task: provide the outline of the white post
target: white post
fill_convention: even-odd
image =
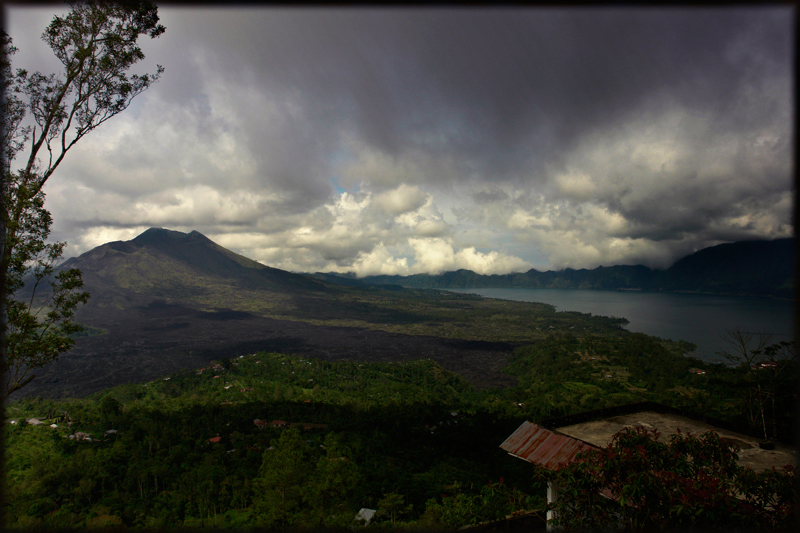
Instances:
[[[558,497],[558,487],[555,481],[549,479],[547,486],[547,500],[548,508],[546,518],[547,518],[546,529],[549,532],[559,529],[553,522],[556,516],[555,511],[550,509],[551,504],[557,503]]]

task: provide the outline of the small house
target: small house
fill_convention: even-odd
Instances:
[[[375,515],[377,510],[362,508],[356,515],[354,519],[359,522],[364,522],[365,526],[369,524]]]
[[[588,443],[526,421],[501,444],[500,448],[506,451],[511,455],[544,468],[551,471],[557,471],[572,462],[578,454],[597,447]],[[554,481],[548,481],[547,488],[547,503],[551,504],[557,501],[559,488]],[[554,517],[553,511],[547,510],[548,531]]]
[[[760,449],[758,438],[722,421],[653,402],[638,403],[599,409],[540,421],[538,425],[526,421],[499,446],[511,455],[551,471],[556,471],[572,462],[581,451],[606,447],[617,433],[626,427],[637,427],[656,428],[660,433],[659,439],[668,440],[672,434],[692,434],[697,435],[713,430],[723,439],[736,445],[744,452],[739,454],[738,465],[761,471],[796,463],[797,451],[794,447],[779,443],[773,451]],[[558,499],[558,487],[548,482],[547,503],[553,503]],[[552,512],[547,511],[548,531],[551,527]],[[609,491],[601,491],[601,496],[614,497]]]

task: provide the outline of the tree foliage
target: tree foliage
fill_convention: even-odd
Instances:
[[[69,336],[83,329],[73,319],[77,306],[88,299],[88,293],[80,290],[83,284],[80,272],[75,269],[62,270],[53,276],[56,264],[61,256],[64,243],[46,243],[52,221],[49,213],[43,208],[44,196],[40,191],[28,204],[16,223],[17,231],[7,237],[7,246],[13,250],[8,266],[7,290],[9,294],[5,302],[7,317],[6,330],[3,340],[5,356],[0,363],[4,378],[3,398],[26,385],[35,377],[34,370],[52,361],[61,353],[72,347],[74,340]],[[13,193],[20,184],[13,182],[10,189]],[[44,289],[46,296],[42,298],[40,289]]]
[[[158,79],[163,70],[160,65],[154,74],[129,74],[130,69],[145,57],[137,42],[140,36],[158,37],[166,30],[158,21],[157,6],[151,2],[105,2],[90,0],[85,2],[71,1],[68,15],[55,17],[42,35],[43,41],[50,47],[62,66],[60,73],[47,74],[12,68],[11,58],[16,51],[9,36],[2,32],[2,134],[3,138],[0,201],[0,333],[3,337],[0,356],[7,379],[4,397],[28,383],[34,377],[29,371],[51,361],[73,344],[68,335],[78,330],[72,319],[76,306],[86,300],[79,271],[65,270],[50,280],[64,247],[63,243],[47,244],[52,218],[45,208],[42,188],[59,166],[70,149],[86,135],[128,107],[133,99]],[[35,309],[36,289],[45,285],[52,287],[52,294]],[[28,304],[21,303],[19,292],[25,286]],[[14,164],[22,165],[12,171]]]
[[[789,414],[789,425],[793,423],[794,404],[796,400],[797,361],[796,341],[783,341],[772,344],[772,335],[767,332],[751,332],[742,327],[735,327],[726,330],[724,338],[731,348],[719,353],[733,365],[736,372],[728,377],[732,390],[736,391],[742,400],[746,421],[752,430],[762,434],[765,440],[772,440],[779,436],[780,428],[787,425],[779,422]]]
[[[310,471],[307,455],[309,451],[308,446],[295,427],[283,432],[273,447],[264,452],[262,464],[254,484],[257,493],[254,509],[262,515],[266,526],[279,526],[283,528],[293,523],[293,518],[303,500],[303,488]]]
[[[457,396],[450,387],[458,381],[447,371],[429,361],[399,363],[331,362],[277,354],[256,354],[233,358],[228,369],[180,372],[147,384],[128,384],[79,400],[18,399],[9,404],[8,417],[68,417],[39,425],[5,425],[8,465],[3,505],[11,527],[76,528],[119,519],[126,527],[187,528],[197,527],[297,529],[344,528],[352,525],[359,508],[381,509],[380,501],[392,492],[404,501],[394,512],[396,527],[413,527],[425,514],[428,527],[445,530],[540,505],[543,501],[544,487],[533,488],[528,464],[512,460],[497,446],[519,423],[471,403],[480,392],[463,388]],[[291,399],[272,399],[275,384],[293,392]],[[341,386],[356,380],[377,386],[348,391]],[[374,526],[391,526],[391,514],[375,518]],[[88,433],[93,441],[68,438],[77,431]],[[403,404],[395,403],[395,392],[410,397]],[[520,496],[520,491],[538,496],[535,502]],[[273,427],[270,420],[286,420],[287,426]],[[311,388],[310,378],[326,383]],[[494,481],[504,477],[509,490]]]

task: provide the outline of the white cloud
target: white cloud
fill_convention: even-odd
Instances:
[[[96,226],[89,229],[81,235],[79,242],[74,245],[83,250],[88,250],[100,246],[109,242],[120,241],[127,241],[133,239],[147,229],[147,227],[141,227],[124,228],[100,226]]]
[[[463,248],[456,251],[451,240],[440,238],[411,238],[409,243],[414,252],[414,263],[411,269],[412,273],[430,273],[434,274],[461,269],[466,269],[474,271],[480,274],[503,274],[528,270],[533,266],[528,262],[512,256],[494,251],[486,253],[479,252],[473,247]]]
[[[384,195],[340,193],[331,202],[297,219],[296,224],[283,231],[263,234],[249,232],[224,234],[215,239],[220,244],[271,266],[287,270],[353,272],[360,276],[380,274],[405,274],[463,268],[482,273],[503,273],[530,269],[530,263],[512,255],[495,251],[481,252],[468,243],[462,244],[451,233],[452,227],[443,221],[431,194],[420,195],[414,192],[413,197],[425,197],[421,206],[416,199],[417,209],[395,216],[385,209],[385,200],[396,194],[396,190]]]
[[[407,275],[410,271],[407,258],[403,257],[397,257],[391,253],[383,243],[381,243],[368,252],[361,252],[352,264],[352,268],[347,270],[354,272],[360,277],[372,275]]]
[[[388,213],[398,215],[416,210],[426,203],[426,195],[416,186],[410,186],[406,184],[402,184],[395,189],[378,194],[374,200],[375,205],[379,207]]]

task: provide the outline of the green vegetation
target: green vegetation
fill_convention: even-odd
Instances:
[[[523,512],[544,511],[545,484],[526,462],[511,459],[498,446],[522,422],[647,399],[722,415],[743,412],[744,399],[731,394],[739,370],[688,359],[680,354],[688,347],[639,334],[585,335],[558,333],[516,350],[505,370],[519,379],[517,387],[482,391],[428,359],[404,363],[331,362],[273,353],[238,355],[199,370],[177,373],[150,383],[122,385],[82,400],[23,399],[6,406],[6,416],[19,420],[34,417],[46,418],[44,425],[5,424],[7,471],[5,479],[5,511],[10,527],[89,528],[112,525],[135,527],[256,527],[288,528],[349,527],[360,508],[378,510],[370,528],[447,530]],[[702,369],[707,374],[691,373],[689,368]]]
[[[331,363],[275,354],[257,354],[226,360],[201,371],[179,373],[151,383],[118,387],[84,400],[54,401],[28,398],[6,406],[8,417],[40,416],[58,418],[57,427],[25,425],[5,424],[8,466],[5,509],[11,526],[92,527],[104,524],[138,526],[347,526],[361,507],[381,510],[375,521],[399,526],[424,520],[433,525],[455,526],[476,516],[489,517],[519,509],[493,505],[491,498],[476,506],[485,491],[529,507],[542,502],[524,495],[542,493],[531,482],[527,465],[509,460],[496,441],[513,430],[519,421],[494,412],[482,404],[483,394],[430,360],[407,363]],[[91,441],[68,437],[79,433],[91,435]]]
[[[568,333],[551,335],[536,344],[515,350],[505,370],[519,378],[519,386],[504,392],[518,403],[522,403],[527,417],[532,420],[564,415],[574,412],[648,400],[662,402],[678,407],[695,406],[699,396],[706,394],[704,384],[700,377],[689,372],[690,368],[710,368],[701,361],[683,356],[692,346],[687,343],[666,341],[638,333],[611,337],[594,335],[581,337]]]

